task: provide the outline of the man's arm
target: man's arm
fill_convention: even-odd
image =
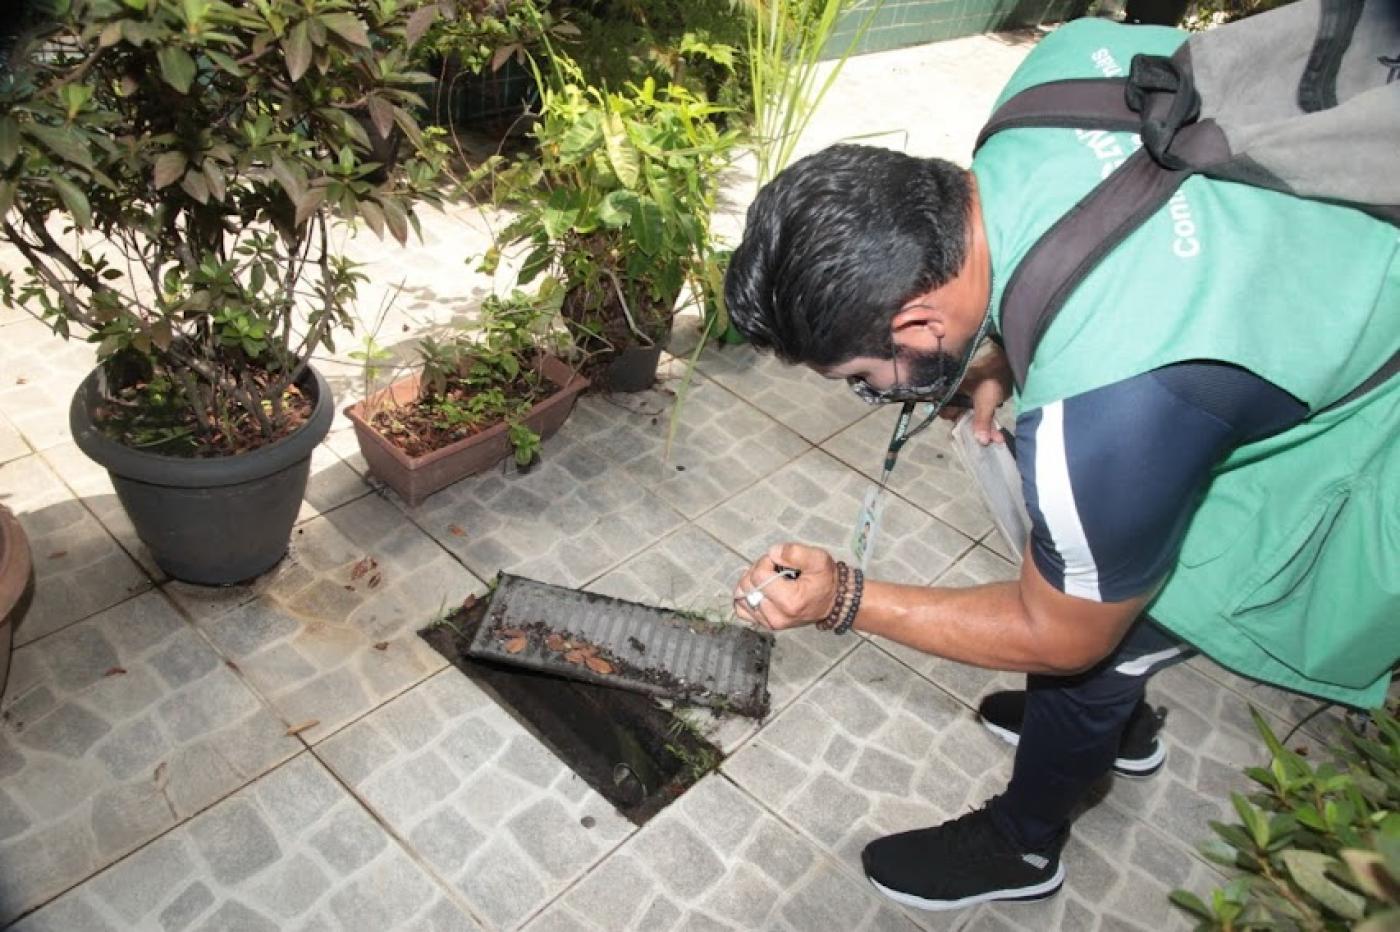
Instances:
[[[1020,580],[963,588],[937,588],[868,581],[854,627],[932,654],[968,664],[995,669],[1067,675],[1090,668],[1116,646],[1150,598],[1150,593],[1120,602],[1097,602],[1066,595],[1048,584],[1028,555],[1023,562]],[[786,544],[773,548],[754,577],[761,580],[771,574],[773,564],[802,570],[798,580],[779,582],[764,589],[767,597],[755,613],[740,601],[735,606],[740,613],[777,629],[796,626],[795,618],[824,618],[836,594],[828,584],[835,565],[827,551],[799,544]]]
[[[1158,370],[1026,413],[1017,422],[1017,456],[1033,526],[1019,581],[960,589],[932,588],[868,581],[856,627],[927,652],[978,666],[1064,675],[1090,668],[1113,649],[1171,571],[1191,515],[1209,482],[1213,465],[1237,444],[1285,427],[1306,414],[1306,409],[1281,390],[1247,372],[1219,364],[1193,363]],[[774,563],[803,570],[798,580],[774,582],[755,613],[736,602],[739,614],[778,629],[824,617],[835,597],[834,561],[825,551],[796,544],[776,547],[740,581],[736,597],[772,574]]]

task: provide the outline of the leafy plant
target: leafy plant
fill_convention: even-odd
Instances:
[[[403,160],[383,143],[401,136],[415,146],[422,138],[410,109],[422,103],[412,88],[425,77],[410,70],[405,30],[419,0],[45,0],[47,14],[10,54],[10,71],[0,76],[0,231],[29,264],[18,279],[0,275],[0,298],[41,318],[63,337],[81,334],[96,344],[108,391],[96,415],[102,428],[120,441],[186,456],[230,455],[267,444],[295,430],[311,407],[300,388],[308,361],[344,327],[362,275],[330,245],[332,224],[356,219],[403,242],[416,224],[415,202],[437,202],[435,157],[416,150]]]
[[[1371,712],[1370,734],[1344,730],[1340,745],[1331,749],[1337,760],[1315,765],[1280,742],[1257,711],[1250,712],[1273,757],[1269,766],[1245,771],[1263,789],[1249,797],[1232,795],[1239,823],[1210,823],[1218,838],[1202,847],[1208,857],[1240,872],[1238,877],[1213,893],[1209,903],[1186,891],[1173,892],[1172,901],[1199,919],[1198,929],[1243,932],[1262,930],[1393,932],[1400,927],[1400,725],[1391,709]]]
[[[852,38],[839,57],[823,67],[822,58],[842,17],[854,7],[854,0],[742,0],[748,17],[746,57],[750,79],[753,111],[752,142],[757,164],[756,183],[761,188],[788,164],[812,116],[882,6],[882,0],[876,0],[865,10]]]
[[[652,79],[616,92],[585,86],[575,65],[555,52],[555,83],[544,91],[541,116],[533,131],[539,156],[519,159],[498,175],[497,198],[518,213],[499,238],[500,249],[524,243],[529,249],[517,278],[522,285],[547,271],[564,283],[563,315],[582,350],[591,354],[616,352],[633,345],[652,346],[669,332],[671,316],[684,284],[698,273],[709,250],[709,217],[714,205],[717,176],[737,138],[733,132],[719,130],[710,118],[718,108],[677,84],[659,90]],[[499,259],[499,247],[484,264],[491,271]]]
[[[589,85],[620,88],[629,82],[639,84],[650,76],[662,87],[675,82],[725,108],[716,117],[726,124],[737,128],[750,108],[746,73],[739,66],[740,50],[745,40],[745,17],[737,5],[727,0],[588,0],[567,4],[572,22],[576,23],[581,33],[568,49]]]
[[[417,396],[410,404],[376,406],[367,416],[373,426],[412,455],[421,455],[503,422],[518,465],[528,466],[538,454],[541,438],[523,422],[533,405],[552,390],[537,366],[539,353],[551,346],[551,323],[558,309],[558,283],[546,282],[538,297],[517,290],[507,298],[492,296],[485,300],[478,319],[445,339],[423,338],[419,344],[420,388]]]

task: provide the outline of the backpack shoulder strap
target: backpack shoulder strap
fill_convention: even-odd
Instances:
[[[1049,228],[1022,259],[1007,284],[1001,302],[1001,331],[1017,388],[1022,389],[1038,343],[1065,302],[1097,263],[1143,222],[1164,206],[1191,172],[1186,169],[1166,169],[1154,162],[1146,149],[1139,149]]]
[[[979,149],[995,133],[1006,129],[1036,127],[1040,128],[1051,127],[1139,132],[1142,116],[1128,107],[1125,91],[1126,78],[1088,78],[1058,80],[1031,86],[1013,96],[997,109],[979,133],[974,150]]]

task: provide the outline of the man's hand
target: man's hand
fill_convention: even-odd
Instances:
[[[775,630],[793,628],[819,621],[829,613],[836,599],[837,577],[835,561],[826,550],[796,543],[789,543],[774,546],[745,572],[734,591],[734,608],[739,617]],[[747,594],[785,568],[797,570],[799,574],[795,579],[779,578],[766,585],[760,594],[764,597],[755,608],[746,601]]]
[[[971,363],[961,385],[962,390],[973,402],[973,434],[983,445],[1005,442],[994,421],[995,410],[1010,396],[1012,389],[1012,373],[1004,352],[998,345],[988,342],[988,348]],[[943,409],[940,416],[954,421],[966,409],[949,406]]]

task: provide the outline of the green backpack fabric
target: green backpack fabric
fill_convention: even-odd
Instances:
[[[1384,377],[1400,350],[1400,230],[1370,213],[1156,164],[1139,134],[1111,121],[1101,128],[1085,121],[1068,130],[1050,121],[1007,126],[988,136],[974,161],[993,260],[993,315],[1017,370],[1018,399],[1022,412],[1175,362],[1211,358],[1247,367],[1305,401],[1314,414],[1290,431],[1238,449],[1221,464],[1189,528],[1176,567],[1149,609],[1153,617],[1220,662],[1246,675],[1354,705],[1380,702],[1400,648],[1400,379]],[[1186,37],[1177,31],[1084,20],[1055,31],[1029,56],[1002,96],[1005,102],[1062,79],[1119,83],[1135,54],[1174,56]],[[1049,291],[1011,302],[1031,262],[1070,217],[1096,211],[1093,199],[1136,161],[1177,176],[1152,208],[1096,227],[1098,240]],[[1019,329],[1010,316],[1018,306],[1039,310],[1049,303],[1054,311]]]

